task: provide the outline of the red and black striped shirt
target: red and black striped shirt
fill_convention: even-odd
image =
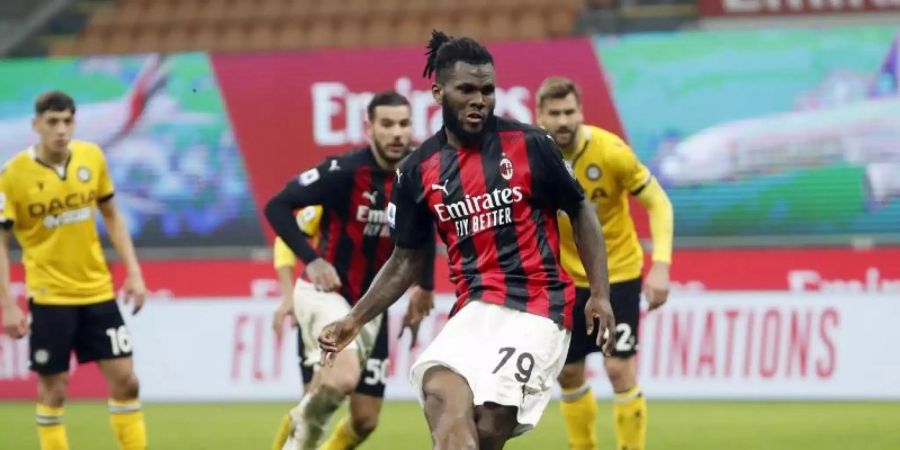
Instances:
[[[561,209],[574,215],[584,198],[583,191],[563,162],[558,147],[544,131],[518,122],[495,118],[486,124],[488,128],[479,148],[453,148],[448,144],[443,130],[428,140],[402,164],[397,174],[398,182],[388,209],[395,242],[399,247],[416,248],[426,244],[429,238],[427,231],[435,222],[448,251],[451,279],[455,284],[458,298],[454,312],[471,299],[496,304],[546,317],[570,329],[576,288],[561,265],[557,213]]]
[[[370,148],[364,148],[326,159],[316,167],[303,172],[270,201],[266,208],[266,215],[275,230],[298,257],[307,263],[319,257],[323,258],[334,266],[341,280],[341,294],[353,305],[368,288],[377,273],[392,253],[394,245],[390,238],[386,210],[395,182],[394,174],[379,168]],[[323,210],[319,228],[320,235],[318,249],[312,249],[294,220],[293,211],[310,205],[321,205]],[[433,261],[420,281],[423,288],[431,289],[433,284]]]

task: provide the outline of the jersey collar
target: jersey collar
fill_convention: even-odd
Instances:
[[[70,148],[69,150],[69,154],[66,159],[62,166],[63,167],[54,166],[40,159],[37,154],[35,147],[32,146],[28,148],[28,153],[34,161],[43,166],[49,170],[53,171],[61,180],[66,180],[67,176],[69,163],[70,163],[72,158],[72,153]]]

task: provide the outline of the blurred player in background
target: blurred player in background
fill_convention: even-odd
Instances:
[[[291,300],[285,299],[277,313],[283,318],[293,311],[299,323],[304,350],[304,366],[317,368],[300,404],[284,418],[273,447],[313,449],[318,445],[328,420],[346,396],[351,394],[350,419],[344,419],[335,426],[333,434],[321,447],[328,450],[355,448],[375,429],[383,400],[388,352],[388,326],[386,316],[379,316],[367,324],[362,335],[349,350],[338,355],[332,366],[322,367],[316,338],[326,325],[344,316],[367,288],[394,248],[388,227],[386,208],[394,186],[396,165],[410,153],[411,127],[411,108],[405,97],[393,91],[386,91],[376,95],[369,104],[367,130],[371,146],[327,159],[316,167],[302,173],[270,201],[266,208],[266,217],[286,246],[306,264],[305,273],[307,280],[298,279]],[[432,240],[430,256],[414,271],[420,285],[411,292],[410,309],[429,309],[432,303],[434,244]],[[318,231],[318,251],[310,245],[309,236],[297,224],[293,214],[294,210],[315,205],[322,206]],[[415,335],[417,322],[409,324]]]
[[[614,419],[618,450],[643,450],[645,446],[646,424],[646,403],[636,379],[636,354],[638,347],[643,252],[629,211],[628,194],[635,196],[648,211],[653,241],[653,264],[642,287],[652,311],[666,303],[670,287],[669,271],[671,260],[673,236],[673,209],[667,196],[650,172],[620,138],[600,128],[583,124],[580,90],[571,80],[552,76],[543,82],[537,94],[537,116],[540,125],[550,132],[594,206],[605,236],[610,282],[610,296],[617,323],[612,357],[605,358],[605,368],[614,391]],[[585,323],[577,317],[565,366],[558,379],[563,390],[562,412],[565,420],[571,448],[577,450],[595,449],[597,445],[596,428],[597,405],[585,376],[585,359],[588,354],[599,351],[593,337],[585,335]],[[588,279],[576,249],[570,217],[562,216],[560,220],[563,265],[578,287],[576,308],[582,307],[590,295]]]
[[[444,127],[401,164],[388,214],[397,248],[364,296],[342,320],[326,327],[319,340],[324,352],[340,352],[357,338],[367,322],[381,315],[415,281],[415,268],[425,263],[426,249],[432,245],[434,223],[447,247],[451,272],[458,296],[449,321],[412,366],[410,377],[423,406],[436,449],[500,449],[510,439],[535,427],[550,399],[550,389],[565,360],[573,317],[581,314],[600,319],[601,329],[615,328],[607,291],[605,251],[600,227],[577,182],[566,168],[555,144],[542,129],[495,117],[495,74],[493,57],[484,46],[469,38],[452,38],[435,30],[430,41],[425,77],[435,76],[431,91],[442,108]],[[588,270],[592,295],[585,310],[574,311],[575,287],[560,265],[557,211],[564,208],[573,218],[581,255]]]
[[[30,366],[39,376],[36,414],[41,450],[66,450],[68,445],[63,416],[69,378],[70,355],[74,351],[80,363],[97,361],[110,389],[109,407],[111,423],[121,450],[147,449],[146,431],[138,395],[139,385],[134,371],[130,338],[115,300],[112,278],[106,264],[95,223],[95,208],[99,209],[114,246],[127,268],[128,275],[124,286],[125,302],[133,302],[133,314],[143,307],[146,290],[128,229],[113,200],[114,190],[102,151],[97,145],[72,139],[75,123],[75,104],[71,97],[61,92],[48,92],[37,99],[33,127],[40,137],[39,144],[16,154],[4,165],[0,179],[0,299],[2,303],[4,332],[17,339],[29,334]],[[9,229],[22,246],[31,319],[30,324],[9,291]]]
[[[297,259],[293,252],[283,241],[280,237],[276,237],[273,247],[273,264],[277,274],[281,291],[282,299],[274,314],[273,321],[273,328],[279,342],[283,339],[284,326],[286,319],[293,328],[297,328],[297,345],[299,365],[304,392],[308,389],[308,385],[312,379],[314,371],[312,366],[304,363],[304,349],[302,331],[298,327],[297,319],[294,313],[293,296]],[[309,236],[311,246],[318,247],[318,229],[322,210],[321,206],[309,206],[299,211],[296,215],[297,225],[305,235]]]

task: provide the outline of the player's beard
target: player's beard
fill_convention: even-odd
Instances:
[[[394,156],[386,151],[383,145],[373,139],[375,151],[380,158],[390,164],[396,164],[403,160],[403,159],[413,150],[407,146],[407,148],[402,154],[398,156]]]
[[[459,140],[463,147],[477,147],[480,142],[482,137],[485,133],[486,127],[489,122],[493,117],[493,110],[487,110],[484,118],[482,122],[482,127],[480,131],[476,132],[471,132],[465,129],[462,123],[459,119],[459,111],[453,108],[448,102],[446,96],[442,100],[442,113],[444,124],[450,132],[452,132]]]

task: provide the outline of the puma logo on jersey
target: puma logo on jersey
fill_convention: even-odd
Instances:
[[[371,205],[375,205],[377,200],[378,191],[374,191],[370,192],[363,192],[362,195],[365,199],[369,200],[369,201]]]
[[[433,192],[435,190],[439,190],[443,191],[444,195],[449,195],[447,188],[448,182],[449,184],[449,179],[446,179],[442,185],[436,184],[431,184],[431,188]]]
[[[337,160],[331,160],[330,163],[329,172],[337,171],[340,170],[340,167]]]

